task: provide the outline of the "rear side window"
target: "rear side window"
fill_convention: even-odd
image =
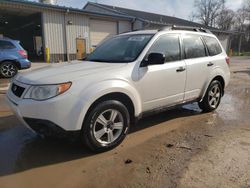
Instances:
[[[206,55],[205,47],[200,37],[201,36],[195,35],[185,35],[183,38],[184,48],[186,59],[197,58],[201,57],[205,57]]]
[[[0,39],[0,49],[12,49],[16,48],[15,45],[8,41],[1,41]]]
[[[179,36],[175,34],[167,34],[169,35],[164,35],[159,37],[155,43],[153,44],[148,53],[148,54],[153,53],[161,53],[165,55],[165,62],[170,62],[177,61],[181,59],[180,46],[179,40]]]
[[[207,46],[208,50],[210,56],[214,56],[219,54],[222,53],[222,50],[218,42],[215,38],[206,36],[203,37]]]

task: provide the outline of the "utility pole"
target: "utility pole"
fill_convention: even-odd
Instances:
[[[238,50],[238,55],[242,54],[241,53],[241,49],[242,41],[242,35],[241,33],[239,37]]]

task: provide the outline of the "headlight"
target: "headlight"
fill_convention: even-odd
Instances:
[[[45,85],[31,86],[31,87],[25,95],[24,98],[28,99],[39,100],[44,100],[52,98],[63,93],[69,89],[71,85],[71,82],[66,83],[51,85]]]

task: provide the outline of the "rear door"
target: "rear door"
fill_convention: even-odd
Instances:
[[[148,54],[153,53],[161,53],[166,56],[165,60],[165,64],[157,65],[150,65],[146,67],[140,67],[139,70],[140,80],[138,84],[143,102],[143,107],[144,111],[149,110],[182,102],[184,97],[184,93],[186,76],[186,68],[185,61],[181,59],[180,39],[178,34],[166,34],[159,37],[149,50],[145,58],[146,60]]]
[[[190,100],[197,99],[201,94],[201,92],[204,87],[209,76],[211,70],[210,59],[203,40],[201,36],[196,34],[183,34],[182,36],[184,52],[185,54],[185,60],[187,67],[187,76],[184,101],[188,101]]]
[[[0,61],[2,61],[8,59],[12,59],[16,58],[17,54],[16,50],[16,46],[13,44],[11,43],[13,42],[2,40],[0,40]]]

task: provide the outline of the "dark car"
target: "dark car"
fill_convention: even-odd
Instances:
[[[6,78],[10,78],[16,75],[19,69],[26,69],[31,67],[31,63],[27,58],[27,53],[22,47],[19,43],[19,41],[14,40],[6,38],[0,38],[0,76]]]

